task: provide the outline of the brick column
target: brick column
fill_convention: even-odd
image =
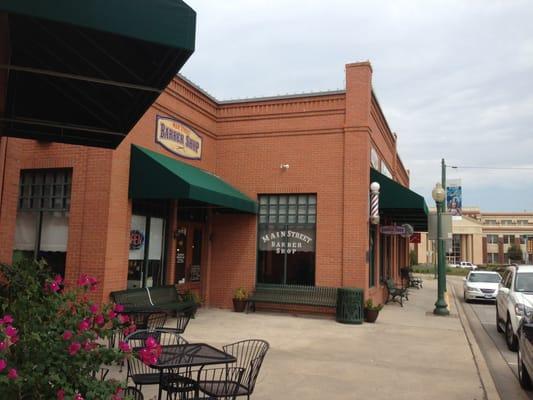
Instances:
[[[343,150],[343,195],[342,286],[351,286],[368,288],[368,271],[369,217],[370,153],[370,114],[372,95],[371,78],[372,70],[369,62],[346,64],[346,107]]]
[[[499,262],[500,264],[504,264],[504,251],[503,238],[499,237],[498,238],[498,256]]]

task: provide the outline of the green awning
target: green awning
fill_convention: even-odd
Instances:
[[[370,182],[379,182],[380,186],[379,207],[381,222],[382,224],[391,222],[399,224],[411,224],[416,231],[427,231],[428,217],[428,209],[423,197],[382,174],[371,168],[370,171]]]
[[[190,165],[147,149],[138,146],[132,145],[131,151],[130,168],[129,197],[133,199],[190,199],[210,204],[224,208],[249,213],[257,213],[257,203],[217,176]]]
[[[195,12],[181,0],[1,0],[0,5],[0,89],[6,89],[3,82],[7,81],[7,92],[0,91],[5,100],[0,97],[0,135],[112,148],[118,145],[166,87],[194,51],[196,18]]]

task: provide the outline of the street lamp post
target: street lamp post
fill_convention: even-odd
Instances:
[[[442,217],[443,203],[445,199],[445,193],[441,183],[437,183],[435,187],[432,191],[432,196],[436,203],[437,221],[437,245],[438,256],[437,260],[438,264],[438,296],[433,313],[437,315],[449,315],[449,311],[445,300],[444,295],[446,284],[445,256],[444,251],[444,241],[442,237]]]

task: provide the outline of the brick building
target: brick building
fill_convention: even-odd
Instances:
[[[409,240],[399,235],[386,235],[369,223],[369,186],[372,180],[381,183],[380,208],[381,225],[411,224],[415,230],[426,230],[428,213],[423,199],[409,190],[409,174],[397,153],[397,137],[390,129],[372,89],[372,69],[368,61],[346,65],[346,90],[220,102],[184,78],[177,75],[115,150],[7,137],[0,138],[0,263],[38,254],[72,283],[81,272],[94,275],[103,283],[96,296],[105,301],[111,290],[172,283],[199,292],[208,306],[230,307],[234,289],[241,286],[252,289],[257,282],[365,288],[365,296],[381,302],[385,293],[381,281],[388,276],[398,279],[398,269],[407,263]]]

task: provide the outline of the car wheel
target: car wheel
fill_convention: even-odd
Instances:
[[[471,302],[470,301],[467,297],[465,290],[463,293],[464,301],[467,303]]]
[[[532,383],[531,378],[523,362],[522,355],[519,347],[518,352],[518,375],[520,384],[523,388],[527,390],[531,390],[533,387]]]
[[[517,338],[513,331],[509,315],[506,322],[505,333],[506,341],[508,349],[512,351],[517,351],[518,345]]]
[[[497,305],[496,306],[496,324],[497,332],[502,333],[505,331],[501,328],[500,322],[501,324],[501,320],[499,316]]]

